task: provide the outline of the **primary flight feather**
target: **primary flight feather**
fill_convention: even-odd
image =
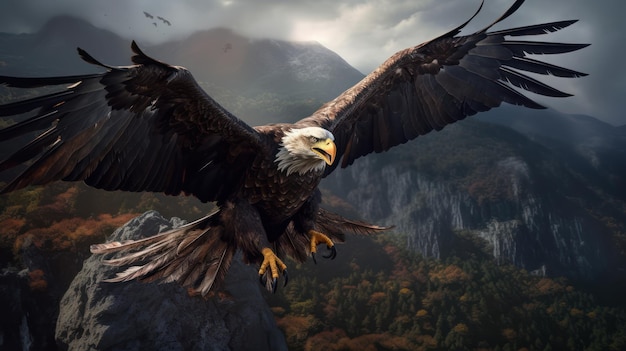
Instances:
[[[261,282],[273,291],[281,274],[287,279],[285,255],[302,262],[315,254],[317,245],[326,244],[331,259],[336,256],[335,243],[343,241],[345,233],[369,234],[386,228],[344,218],[321,208],[320,181],[338,166],[347,167],[358,158],[373,152],[381,152],[476,113],[499,106],[502,102],[534,108],[543,108],[516,88],[547,96],[564,97],[569,95],[528,76],[525,72],[564,77],[579,77],[585,74],[527,57],[528,54],[560,54],[584,48],[586,44],[568,44],[521,40],[515,37],[542,35],[565,28],[577,21],[563,21],[490,32],[489,28],[514,13],[524,1],[517,0],[509,10],[487,28],[466,36],[458,35],[468,22],[430,41],[398,52],[358,83],[308,117],[297,122],[251,127],[229,112],[200,88],[189,71],[154,59],[144,54],[133,41],[132,66],[114,67],[100,62],[81,49],[77,51],[86,62],[103,67],[104,72],[96,74],[42,78],[0,77],[0,83],[15,88],[32,88],[54,85],[69,85],[62,91],[0,106],[0,117],[28,114],[26,119],[0,130],[0,143],[8,145],[21,136],[36,134],[0,164],[0,172],[19,166],[26,169],[2,190],[4,194],[27,186],[58,181],[82,181],[93,187],[108,190],[142,191],[192,195],[204,202],[215,202],[218,210],[202,218],[172,231],[137,241],[108,243],[92,246],[93,253],[125,252],[122,256],[104,261],[115,266],[130,266],[109,281],[145,280],[175,281],[205,296],[223,280],[235,251],[241,250],[246,261],[258,265]]]

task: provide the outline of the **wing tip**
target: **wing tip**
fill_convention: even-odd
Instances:
[[[165,67],[170,67],[170,65],[157,60],[150,57],[144,53],[135,40],[131,40],[131,49],[134,54],[131,58],[131,61],[135,64],[141,65],[152,64],[156,64]],[[109,69],[115,69],[112,66],[104,64],[96,59],[85,50],[77,46],[77,51],[79,55],[82,59],[88,63],[100,66]]]
[[[468,24],[475,18],[482,9],[484,4],[484,0],[481,0],[481,2],[478,8],[475,12],[470,18],[460,25],[455,28],[432,40],[430,41],[432,41],[443,38],[452,37],[456,35]]]
[[[96,59],[85,50],[79,47],[77,47],[77,51],[81,59],[90,64],[91,64],[103,67],[109,69],[114,68],[110,66],[102,63]]]
[[[144,53],[135,40],[132,40],[131,44],[131,48],[134,54],[131,58],[132,62],[138,65],[156,65],[160,66],[164,68],[171,68],[172,66],[168,64],[153,58]]]
[[[485,32],[498,23],[501,22],[510,16],[514,13],[521,7],[525,0],[516,0],[514,4],[509,7],[505,13],[504,13],[497,19],[486,27],[475,33],[483,33]]]

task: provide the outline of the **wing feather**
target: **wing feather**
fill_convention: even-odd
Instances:
[[[530,72],[539,74],[548,75],[553,75],[559,77],[572,78],[586,76],[587,74],[569,69],[561,67],[551,64],[543,62],[526,57],[515,57],[514,59],[508,62],[507,66],[517,70]]]
[[[1,192],[7,192],[33,184],[43,184],[57,180],[83,180],[91,186],[111,190],[150,191],[177,194],[182,192],[194,195],[203,201],[214,201],[228,195],[231,187],[243,176],[249,160],[257,153],[266,150],[258,132],[228,112],[203,91],[188,71],[181,67],[172,66],[149,57],[133,42],[132,66],[113,67],[100,62],[81,49],[77,51],[86,62],[106,68],[105,72],[98,74],[41,78],[0,77],[0,84],[16,88],[70,85],[58,91],[25,100],[0,105],[0,116],[9,118],[21,114],[28,114],[26,118],[0,131],[0,141],[11,153],[0,164],[0,171],[18,167],[23,172]]]
[[[555,43],[525,40],[510,40],[510,37],[542,35],[560,30],[576,22],[575,20],[553,22],[489,32],[490,28],[513,14],[522,4],[524,0],[517,0],[503,15],[484,29],[466,36],[457,36],[461,30],[474,16],[460,26],[428,42],[398,52],[358,83],[308,117],[297,122],[303,125],[317,125],[328,129],[334,134],[337,147],[337,162],[326,169],[326,176],[338,166],[347,167],[356,159],[372,152],[381,152],[434,130],[438,130],[465,117],[500,106],[502,102],[538,109],[544,107],[524,95],[519,89],[553,97],[571,96],[528,76],[525,72],[564,77],[580,77],[586,74],[527,57],[532,54],[562,54],[583,48],[588,44]]]

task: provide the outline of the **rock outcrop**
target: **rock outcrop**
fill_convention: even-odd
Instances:
[[[56,333],[56,339],[61,349],[80,350],[286,350],[285,341],[262,294],[255,270],[238,260],[233,262],[225,283],[225,294],[211,298],[190,297],[185,289],[176,284],[164,284],[135,282],[121,283],[107,283],[101,281],[114,275],[117,268],[105,266],[101,263],[102,257],[94,255],[85,261],[82,269],[71,284],[61,301]],[[134,219],[114,232],[110,240],[138,239],[182,224],[175,220],[168,221],[155,212],[150,211]]]

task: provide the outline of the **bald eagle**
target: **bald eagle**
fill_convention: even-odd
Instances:
[[[489,32],[490,27],[513,14],[524,1],[518,0],[488,28],[460,37],[460,30],[476,16],[483,4],[467,22],[428,42],[399,51],[355,85],[299,122],[251,127],[225,109],[201,89],[188,70],[150,58],[132,41],[132,66],[115,67],[101,63],[79,47],[78,53],[86,62],[103,67],[103,73],[45,78],[0,77],[0,82],[8,87],[25,88],[67,85],[60,91],[0,106],[0,117],[27,114],[26,118],[0,131],[0,142],[9,143],[31,138],[0,164],[0,172],[19,166],[25,170],[2,190],[2,194],[35,184],[44,184],[59,180],[80,181],[99,189],[193,195],[203,202],[215,202],[217,210],[204,217],[174,230],[140,240],[92,245],[93,254],[124,253],[104,263],[127,267],[109,281],[133,280],[177,282],[203,296],[219,286],[237,249],[248,263],[258,265],[260,280],[269,290],[275,290],[281,274],[287,283],[286,255],[301,262],[316,254],[318,245],[327,245],[329,259],[336,256],[335,243],[343,241],[346,233],[371,234],[386,228],[344,218],[320,207],[321,195],[317,185],[337,167],[348,167],[358,158],[374,152],[381,152],[474,114],[499,106],[503,102],[535,109],[544,108],[515,88],[553,97],[570,96],[522,73],[528,72],[565,77],[579,77],[585,74],[527,57],[527,54],[559,54],[581,49],[587,45],[513,40],[520,36],[544,35],[572,25],[575,19]]]

